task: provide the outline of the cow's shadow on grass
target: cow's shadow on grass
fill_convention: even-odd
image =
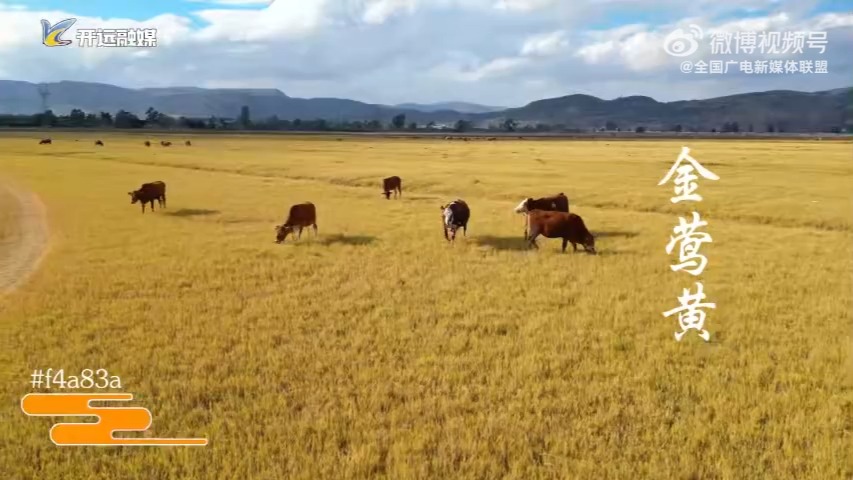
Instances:
[[[201,209],[178,209],[180,210],[166,212],[165,215],[177,217],[186,217],[205,216],[218,214],[221,212],[217,210]]]
[[[325,246],[338,245],[363,246],[369,245],[375,242],[377,238],[373,236],[359,235],[351,235],[339,234],[325,235],[321,234],[314,239],[313,232],[303,232],[303,238],[299,241],[295,242],[296,245],[302,245],[317,244]]]
[[[439,202],[441,202],[441,197],[434,195],[414,194],[410,193],[406,193],[405,196],[400,197],[396,199],[392,196],[388,202],[400,201],[403,202],[407,200],[423,201],[424,200]],[[385,203],[386,199],[380,193],[380,200]]]
[[[495,236],[487,235],[474,238],[474,242],[479,245],[492,248],[496,250],[509,251],[536,251],[537,249],[529,247],[529,243],[521,235],[515,236]],[[619,231],[606,231],[593,233],[596,239],[605,238],[614,238],[618,237],[629,238],[635,237],[639,234],[635,232]],[[558,253],[561,239],[549,239],[541,236],[537,238],[537,243],[541,250],[551,243],[558,244]],[[570,244],[567,247],[566,254],[577,253],[577,254],[586,253],[579,243],[577,252],[574,252]],[[609,251],[603,252],[599,249],[598,254],[606,256],[618,254],[617,252]]]
[[[478,236],[473,239],[476,244],[483,246],[490,247],[497,250],[512,251],[524,251],[528,250],[528,243],[521,235],[515,236],[498,236],[487,235],[483,236]]]
[[[591,232],[596,239],[603,238],[614,238],[618,237],[627,238],[634,238],[640,234],[636,232],[624,231],[599,231],[597,232]]]

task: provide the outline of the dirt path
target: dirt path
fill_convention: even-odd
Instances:
[[[5,209],[10,208],[5,214],[11,218],[11,225],[7,226],[8,230],[6,235],[0,236],[0,295],[10,292],[19,286],[36,270],[48,247],[49,233],[44,207],[38,197],[29,192],[18,189],[7,184],[0,183],[0,193],[10,199],[10,205],[0,207]]]

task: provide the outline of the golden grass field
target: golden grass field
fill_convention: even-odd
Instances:
[[[17,210],[10,208],[13,206],[11,196],[8,192],[0,189],[0,243],[10,240],[15,233],[15,226],[18,219],[16,214]]]
[[[39,133],[0,136],[0,179],[37,193],[48,209],[52,248],[33,278],[0,301],[0,479],[311,479],[328,478],[535,479],[853,479],[853,322],[851,318],[853,215],[851,142],[838,141],[687,141],[694,157],[722,178],[717,183],[701,179],[699,208],[714,242],[701,248],[710,262],[701,279],[716,310],[709,310],[710,344],[691,333],[676,343],[677,319],[661,316],[696,279],[669,267],[678,261],[663,250],[680,215],[688,216],[692,205],[670,203],[672,185],[656,186],[680,153],[680,141],[549,140],[459,141],[322,136],[196,136],[189,148],[176,136],[172,148],[142,146],[145,136],[54,132],[51,146],[38,146]],[[154,415],[150,436],[209,438],[206,448],[55,447],[47,437],[54,419],[24,416],[18,405],[34,368],[107,369]],[[521,199],[563,191],[596,237],[599,256],[559,252],[560,241],[540,238],[540,251],[525,250],[522,218],[511,211]],[[304,201],[317,204],[319,238],[306,231],[298,243],[274,244],[274,229],[292,204]],[[459,197],[473,210],[468,235],[451,247],[441,234],[439,205]],[[125,193],[155,179],[168,183],[168,210],[142,214]],[[380,178],[396,174],[403,178],[403,200],[384,200]]]

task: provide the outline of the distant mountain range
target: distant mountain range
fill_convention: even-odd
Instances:
[[[446,111],[448,110],[463,113],[473,113],[473,114],[494,112],[499,111],[506,110],[508,107],[502,107],[488,106],[465,102],[440,102],[438,103],[427,104],[407,103],[399,104],[393,106],[396,108],[426,112]]]
[[[249,106],[251,118],[258,120],[276,116],[282,120],[305,119],[325,119],[331,121],[379,120],[387,123],[396,115],[405,113],[407,122],[451,124],[459,120],[467,120],[478,126],[494,125],[510,118],[522,124],[540,123],[567,128],[587,130],[610,124],[626,131],[642,125],[650,130],[670,130],[676,125],[699,131],[720,130],[725,123],[737,122],[741,131],[746,131],[751,124],[756,132],[766,131],[770,125],[786,132],[822,132],[853,125],[853,87],[817,92],[777,91],[757,92],[700,100],[660,102],[646,96],[630,96],[609,100],[587,95],[573,95],[536,101],[522,107],[505,109],[461,102],[449,102],[425,105],[411,103],[389,106],[335,98],[293,98],[276,89],[209,89],[189,87],[129,89],[106,84],[64,81],[45,84],[48,93],[47,104],[55,113],[65,114],[76,108],[88,112],[115,112],[121,109],[141,115],[150,107],[172,116],[237,118],[243,105]],[[43,110],[38,84],[26,82],[0,80],[0,114],[33,114]]]

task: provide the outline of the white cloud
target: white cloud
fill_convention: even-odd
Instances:
[[[576,55],[582,59],[587,63],[593,65],[600,64],[612,57],[613,54],[618,52],[617,42],[613,40],[609,40],[585,45],[577,50]]]
[[[478,82],[487,79],[503,76],[508,74],[527,64],[530,60],[520,57],[502,57],[471,67],[462,67],[457,64],[443,64],[433,69],[432,74],[439,78],[447,77],[464,82]]]
[[[417,5],[415,0],[370,0],[365,9],[362,17],[363,21],[369,24],[382,24],[389,18],[397,13],[404,12],[413,13]]]
[[[503,75],[511,72],[523,66],[527,63],[527,60],[523,58],[513,57],[508,57],[504,58],[498,58],[487,63],[471,72],[471,79],[479,80],[490,77]]]
[[[534,35],[525,39],[520,50],[520,55],[512,56],[501,56],[485,62],[475,61],[473,67],[462,67],[457,63],[444,64],[432,72],[439,75],[445,75],[463,82],[476,82],[492,78],[502,77],[519,71],[534,64],[535,58],[552,56],[557,54],[568,46],[565,31],[555,31],[549,33]]]
[[[647,24],[628,24],[604,30],[592,30],[584,32],[584,36],[588,38],[593,42],[598,41],[598,42],[612,40],[620,41],[634,34],[645,31],[649,28]],[[692,19],[687,22],[690,23],[694,23],[700,20],[696,19]]]
[[[631,24],[608,30],[591,32],[587,36],[591,41],[579,47],[575,53],[576,57],[591,65],[599,65],[609,63],[620,63],[632,71],[641,71],[655,69],[666,63],[667,57],[662,47],[665,35],[660,32],[650,31],[646,25],[638,24]]]
[[[557,0],[499,0],[495,3],[494,7],[499,10],[503,10],[521,12],[528,12],[536,10],[540,10],[555,4]]]
[[[667,64],[670,59],[666,54],[662,47],[664,38],[660,33],[654,32],[639,32],[626,38],[621,44],[621,55],[626,65],[630,70],[640,72],[638,71],[652,70]]]
[[[731,21],[709,29],[706,34],[721,32],[727,32],[731,33],[752,31],[756,32],[767,31],[779,31],[779,30],[792,27],[791,19],[789,15],[783,12],[781,12],[775,15]]]
[[[521,54],[525,56],[547,56],[554,55],[565,49],[569,43],[566,37],[567,33],[561,30],[529,37],[524,43],[521,50]]]
[[[819,17],[815,23],[815,28],[819,30],[825,30],[848,27],[853,27],[853,13],[840,14],[834,13],[828,13]]]
[[[300,0],[298,1],[277,1],[262,9],[251,10],[211,9],[195,12],[196,15],[209,24],[196,33],[196,38],[207,41],[217,40],[238,41],[274,41],[302,37],[315,32],[325,21],[324,13],[328,0]]]

